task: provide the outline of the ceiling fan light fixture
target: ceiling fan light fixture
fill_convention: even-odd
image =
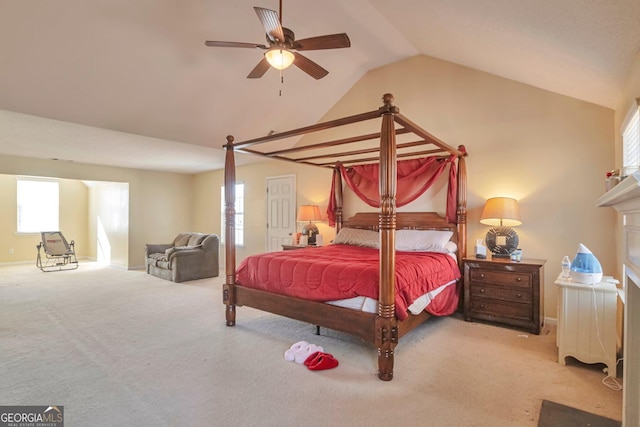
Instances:
[[[275,47],[268,50],[264,55],[267,60],[271,66],[279,70],[283,70],[287,68],[294,62],[295,58],[294,54],[290,51],[284,48],[279,47]]]

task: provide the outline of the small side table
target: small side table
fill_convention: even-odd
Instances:
[[[593,285],[577,283],[570,279],[559,276],[554,283],[559,287],[558,300],[558,317],[557,340],[559,353],[558,358],[559,364],[566,365],[565,358],[571,356],[585,363],[603,363],[607,365],[609,375],[616,378],[617,370],[616,363],[617,357],[616,338],[617,298],[618,292],[616,286],[619,282],[611,277],[605,276],[600,283]]]

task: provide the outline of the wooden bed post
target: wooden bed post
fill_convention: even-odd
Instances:
[[[466,225],[467,221],[467,214],[466,210],[467,206],[467,184],[466,161],[467,152],[464,145],[459,145],[458,149],[462,154],[458,160],[457,189],[457,208],[458,240],[459,251],[458,252],[458,264],[462,266],[462,258],[467,257],[467,229]]]
[[[236,186],[235,171],[234,146],[233,145],[234,137],[230,135],[227,138],[225,164],[225,173],[224,177],[225,193],[225,271],[226,279],[223,288],[223,301],[226,306],[226,326],[235,326],[236,309],[235,286],[236,257],[235,246],[235,184]]]
[[[391,94],[384,94],[383,98],[384,106],[380,108],[382,116],[380,147],[380,181],[379,185],[380,195],[379,231],[380,235],[380,270],[378,312],[375,323],[375,343],[378,349],[378,363],[379,367],[378,376],[381,380],[390,381],[393,377],[394,349],[398,342],[398,335],[397,320],[395,316],[395,240],[396,218],[396,183],[397,179],[396,154],[396,146],[394,116],[399,110],[392,105],[394,99]]]
[[[335,211],[336,235],[342,227],[343,223],[343,201],[342,184],[340,166],[339,168],[339,161],[334,169],[333,176],[334,181]]]

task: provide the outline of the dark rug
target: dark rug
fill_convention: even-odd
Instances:
[[[539,420],[538,427],[621,427],[621,422],[608,418],[600,416],[583,411],[550,401],[543,400]]]

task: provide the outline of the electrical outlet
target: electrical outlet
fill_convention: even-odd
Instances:
[[[9,249],[9,254],[14,254],[14,249],[12,248]]]

